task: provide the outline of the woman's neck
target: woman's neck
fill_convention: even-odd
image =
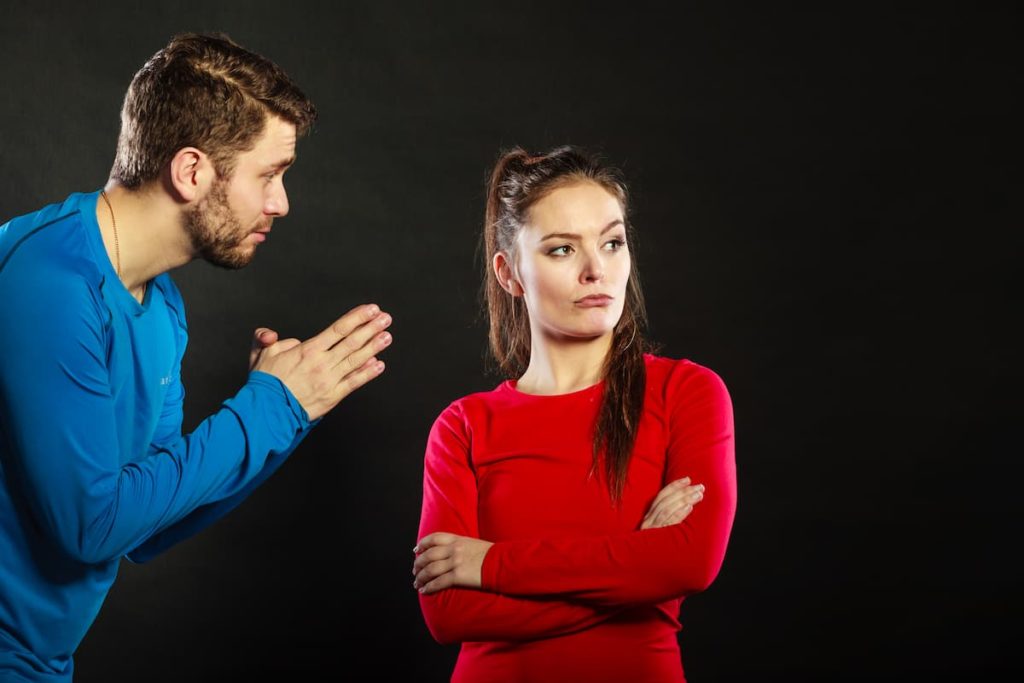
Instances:
[[[605,360],[611,348],[613,332],[593,339],[549,339],[536,330],[531,330],[532,334],[530,359],[527,369],[517,382],[516,388],[524,393],[542,395],[554,395],[574,392],[596,384],[602,380]]]

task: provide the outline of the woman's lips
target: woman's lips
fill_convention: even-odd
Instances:
[[[600,307],[607,306],[612,302],[613,297],[606,295],[590,295],[580,299],[575,302],[576,305],[582,307]]]

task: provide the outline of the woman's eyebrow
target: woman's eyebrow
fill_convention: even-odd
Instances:
[[[551,233],[542,237],[540,241],[544,241],[555,238],[562,239],[579,239],[581,235],[574,233],[559,232],[555,233]],[[624,225],[623,220],[619,219],[615,219],[603,228],[599,234],[603,234],[608,231],[620,225]]]

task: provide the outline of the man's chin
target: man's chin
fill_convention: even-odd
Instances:
[[[255,255],[255,247],[247,248],[240,246],[228,252],[222,252],[203,255],[203,259],[207,262],[217,267],[229,270],[237,270],[245,267],[252,261]]]

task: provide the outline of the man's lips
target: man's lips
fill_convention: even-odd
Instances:
[[[272,228],[268,225],[260,228],[251,233],[257,243],[261,243],[266,240]]]
[[[582,307],[600,307],[607,306],[612,302],[613,298],[612,296],[600,294],[593,295],[589,295],[575,301],[575,305]]]

